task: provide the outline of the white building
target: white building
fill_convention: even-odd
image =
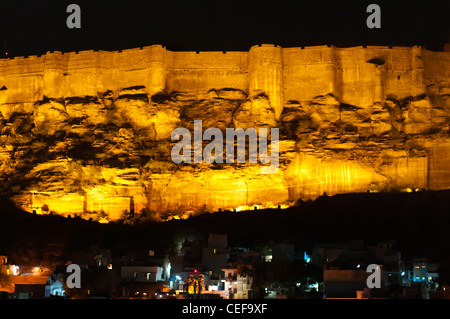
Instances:
[[[45,287],[45,297],[48,298],[52,296],[64,296],[65,294],[63,284],[60,279],[55,275],[53,273],[53,275],[47,278],[47,284]]]
[[[232,268],[224,268],[222,269],[225,275],[223,280],[222,278],[222,282],[224,282],[224,291],[228,291],[229,299],[247,299],[251,297],[251,292],[252,278],[245,274],[239,273],[237,267]]]

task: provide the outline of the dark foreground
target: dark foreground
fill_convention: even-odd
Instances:
[[[407,193],[372,193],[323,196],[314,201],[305,202],[285,210],[261,210],[245,212],[222,212],[201,215],[184,220],[174,220],[162,223],[150,222],[142,222],[131,226],[118,223],[101,224],[76,218],[69,219],[57,216],[43,216],[30,214],[19,209],[10,201],[4,197],[1,201],[0,216],[0,252],[20,264],[53,263],[65,262],[72,252],[82,250],[93,245],[111,249],[120,254],[132,250],[151,247],[160,252],[170,252],[177,241],[185,239],[193,240],[207,238],[209,233],[228,234],[229,244],[250,247],[257,246],[270,240],[288,242],[307,247],[318,242],[339,242],[357,239],[370,244],[389,240],[394,241],[404,256],[423,256],[433,260],[443,260],[450,257],[450,190]]]

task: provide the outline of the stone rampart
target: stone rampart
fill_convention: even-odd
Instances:
[[[325,46],[282,48],[277,45],[255,45],[247,52],[173,52],[160,45],[117,51],[48,52],[41,56],[18,57],[0,60],[0,84],[7,89],[0,96],[3,113],[10,113],[9,105],[14,108],[19,103],[28,111],[33,101],[42,100],[44,96],[51,98],[78,96],[95,96],[108,90],[115,91],[125,87],[145,85],[150,95],[162,90],[169,93],[175,91],[202,91],[210,89],[235,88],[247,92],[250,97],[260,94],[267,94],[278,119],[282,111],[284,104],[289,101],[310,101],[319,95],[334,94],[342,103],[367,107],[390,96],[401,99],[426,93],[427,87],[437,81],[448,81],[450,74],[450,53],[429,51],[419,47],[364,47],[340,48]]]

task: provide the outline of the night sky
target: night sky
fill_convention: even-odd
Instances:
[[[363,45],[388,45],[401,46],[422,45],[432,50],[442,50],[443,44],[450,41],[449,1],[408,1],[394,0],[386,1],[292,0],[256,1],[250,0],[202,1],[198,0],[138,1],[134,0],[92,1],[22,1],[1,2],[0,23],[0,39],[3,52],[4,39],[10,56],[42,54],[52,49],[67,52],[81,50],[116,50],[158,44],[163,44],[170,50],[238,50],[247,51],[253,44],[270,43],[291,47],[331,44],[340,47]],[[381,29],[369,29],[366,25],[366,8],[371,2],[381,5]],[[78,3],[81,8],[81,29],[68,29],[65,21],[70,13],[65,13],[69,3]]]

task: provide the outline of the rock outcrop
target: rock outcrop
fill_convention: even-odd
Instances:
[[[23,208],[31,212],[76,215],[101,221],[117,220],[127,213],[146,214],[156,219],[181,218],[205,211],[286,205],[327,194],[392,190],[440,189],[450,187],[450,139],[449,134],[450,112],[450,79],[428,76],[423,92],[400,98],[394,94],[388,94],[368,105],[350,105],[332,86],[323,94],[298,100],[285,100],[283,105],[275,108],[269,95],[259,90],[253,95],[238,87],[164,91],[142,82],[132,86],[107,89],[94,95],[60,96],[44,96],[32,102],[6,102],[7,89],[0,91],[0,165],[1,191],[11,196]],[[260,163],[209,163],[175,164],[171,158],[171,149],[178,142],[170,140],[173,129],[181,127],[194,131],[194,120],[202,120],[203,130],[214,127],[224,132],[228,128],[280,128],[279,169],[273,174],[260,174]]]

